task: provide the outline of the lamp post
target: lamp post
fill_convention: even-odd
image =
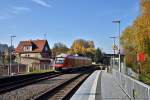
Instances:
[[[9,71],[9,75],[11,75],[11,71],[12,67],[11,69],[12,61],[12,42],[14,37],[17,37],[15,36],[11,36],[11,41],[10,54],[10,64]]]
[[[119,38],[119,46],[118,50],[119,52],[118,51],[119,57],[119,72],[121,72],[121,68],[120,59],[120,25],[121,21],[119,20],[114,20],[111,22],[118,24],[118,28]]]
[[[113,47],[114,53],[113,64],[114,64],[115,59],[115,55],[116,45],[116,38],[118,37],[112,36],[113,37],[109,37],[113,39]],[[113,65],[111,66],[113,67]]]

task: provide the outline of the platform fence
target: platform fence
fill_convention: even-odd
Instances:
[[[27,66],[23,64],[12,64],[11,67],[9,66],[11,65],[7,64],[4,64],[6,65],[0,65],[0,77],[9,75],[10,71],[10,68],[11,68],[11,73],[13,74],[14,73],[22,74],[27,72]]]
[[[113,69],[112,72],[112,74],[116,81],[123,90],[129,97],[131,100],[150,100],[150,86],[143,83],[128,76]]]

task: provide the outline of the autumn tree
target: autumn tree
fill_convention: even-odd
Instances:
[[[141,62],[142,72],[143,73],[150,73],[150,67],[149,69],[150,61],[150,0],[141,0],[140,6],[140,10],[141,10],[140,14],[133,23],[133,25],[129,27],[126,28],[121,37],[121,43],[124,50],[126,57],[125,55],[126,62],[128,66],[134,69],[136,69],[135,66],[137,66],[137,62],[136,58],[137,56],[140,52],[144,52],[146,56],[146,58],[145,62]]]
[[[98,63],[102,63],[103,57],[102,53],[100,48],[97,48],[95,54],[95,62]]]
[[[137,46],[137,53],[144,52],[146,54],[146,58],[145,62],[141,63],[142,74],[143,73],[150,73],[150,67],[149,69],[150,61],[150,1],[148,0],[141,0],[141,15],[137,17],[137,18],[134,22],[133,26],[137,28],[134,29],[138,30],[136,32],[136,38],[135,38]]]
[[[78,40],[74,40],[72,45],[69,51],[70,54],[78,54],[92,58],[93,62],[94,61],[95,47],[94,42],[89,40],[88,41],[83,39],[76,39]]]
[[[136,62],[137,64],[136,59],[137,52],[136,49],[137,51],[135,37],[136,35],[135,30],[133,26],[130,26],[126,28],[123,33],[121,37],[121,44],[123,48],[124,52],[126,56],[125,57],[125,61],[127,66],[132,68],[136,71],[137,71],[136,68],[137,65]]]
[[[85,56],[90,57],[94,63],[95,59],[94,60],[95,57],[95,52],[96,52],[95,48],[87,48],[85,54]]]
[[[54,57],[62,53],[67,53],[69,49],[66,45],[60,42],[59,43],[55,43],[52,49],[53,57]]]

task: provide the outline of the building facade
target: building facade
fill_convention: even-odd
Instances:
[[[26,64],[27,65],[29,69],[28,70],[38,69],[41,66],[49,66],[51,62],[50,57],[51,59],[51,51],[47,40],[30,40],[28,41],[21,41],[15,50],[15,56],[16,54],[15,62],[22,64]]]

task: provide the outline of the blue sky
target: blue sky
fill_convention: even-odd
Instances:
[[[121,20],[121,31],[123,31],[127,26],[131,25],[134,20],[139,14],[139,0],[1,0],[0,3],[0,43],[6,43],[10,45],[10,35],[16,35],[17,37],[13,39],[13,43],[16,47],[20,40],[44,39],[44,34],[47,34],[46,37],[52,49],[54,43],[59,42],[65,43],[69,48],[74,40],[80,38],[88,40],[93,40],[96,47],[100,47],[104,52],[111,53],[112,51],[112,39],[108,38],[111,36],[118,36],[118,28],[116,24],[112,23],[112,21],[117,19]]]

